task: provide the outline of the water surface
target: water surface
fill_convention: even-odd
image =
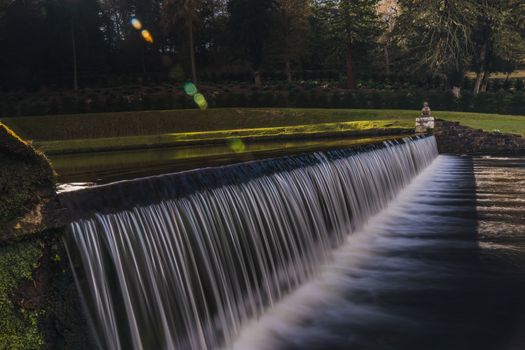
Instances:
[[[245,329],[235,345],[236,349],[474,349],[525,349],[525,343],[525,209],[524,205],[525,183],[525,158],[472,158],[442,155],[381,213],[372,219],[361,231],[350,237],[342,248],[338,250],[334,262],[326,266],[321,274],[271,310],[262,318]]]
[[[258,159],[284,156],[324,150],[346,148],[400,138],[400,134],[395,136],[329,138],[317,138],[275,141],[246,141],[234,140],[220,144],[214,144],[121,151],[81,153],[49,156],[54,167],[58,174],[58,182],[62,184],[75,183],[103,183],[180,171],[191,169],[237,163]]]

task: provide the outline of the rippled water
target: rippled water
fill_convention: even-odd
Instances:
[[[358,233],[350,237],[342,248],[337,251],[334,262],[326,266],[318,277],[284,300],[259,320],[246,327],[235,345],[236,349],[525,349],[525,286],[524,282],[525,226],[525,158],[472,158],[440,155],[437,160],[382,212],[373,219]]]

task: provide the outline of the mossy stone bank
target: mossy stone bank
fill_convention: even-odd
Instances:
[[[54,173],[47,159],[5,126],[0,124],[0,295],[0,350],[65,349],[85,349],[92,348],[74,281],[61,240],[62,230],[56,227],[47,211],[55,211]]]

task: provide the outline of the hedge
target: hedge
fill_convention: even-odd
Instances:
[[[428,101],[432,109],[441,110],[519,115],[525,115],[525,91],[510,91],[486,92],[475,95],[469,91],[463,91],[459,99],[454,97],[449,91],[439,90],[363,90],[334,90],[314,88],[297,88],[293,86],[285,90],[257,89],[245,89],[239,92],[227,89],[210,91],[203,91],[210,107],[277,107],[322,108],[393,109],[420,109],[424,101]],[[28,115],[37,115],[91,113],[114,111],[156,110],[190,108],[196,107],[191,98],[177,91],[148,91],[135,94],[131,91],[110,94],[104,93],[96,93],[73,95],[58,95],[50,97],[30,98],[26,99],[6,98],[0,100],[0,117],[10,117]]]

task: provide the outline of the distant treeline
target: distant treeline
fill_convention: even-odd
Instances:
[[[474,93],[487,90],[491,72],[512,72],[522,65],[525,51],[525,7],[522,0],[483,1],[475,0],[315,0],[140,0],[120,1],[98,0],[9,0],[0,2],[0,89],[4,91],[33,91],[41,89],[70,89],[128,85],[151,81],[163,83],[185,81],[225,82],[242,81],[261,86],[263,81],[283,81],[322,80],[338,81],[351,90],[360,87],[358,82],[379,81],[368,77],[375,75],[395,77],[389,82],[403,84],[405,80],[416,80],[429,75],[442,81],[440,88],[461,87],[467,71],[475,72],[477,78],[470,88]]]

